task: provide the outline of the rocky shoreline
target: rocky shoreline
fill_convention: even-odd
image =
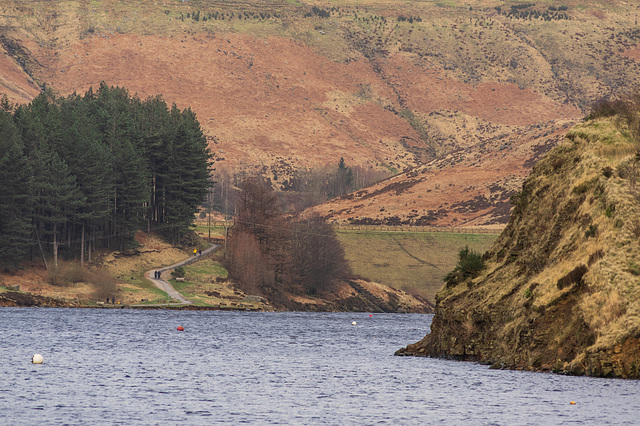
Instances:
[[[432,313],[432,307],[429,302],[416,296],[410,296],[400,291],[389,288],[384,292],[376,294],[372,293],[373,289],[367,289],[365,283],[353,281],[349,283],[350,293],[328,299],[301,300],[281,299],[277,305],[267,303],[259,307],[255,305],[231,304],[216,306],[208,306],[178,303],[136,304],[107,304],[103,302],[87,303],[43,296],[25,292],[10,290],[0,293],[0,307],[42,307],[65,308],[118,309],[155,309],[188,310],[243,311],[287,311],[310,312],[361,312],[384,313]]]
[[[0,293],[0,307],[43,307],[66,308],[70,308],[89,307],[77,302],[71,302],[60,299],[53,298],[15,291],[9,291]]]

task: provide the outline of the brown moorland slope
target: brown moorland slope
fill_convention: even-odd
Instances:
[[[567,1],[565,11],[540,3],[522,7],[513,2],[478,0],[466,2],[392,2],[377,0],[328,4],[319,1],[254,3],[231,0],[150,1],[52,1],[10,0],[0,6],[0,89],[16,102],[27,102],[45,84],[64,96],[104,82],[125,87],[142,98],[158,94],[182,108],[189,106],[196,112],[217,158],[217,170],[259,170],[278,182],[296,168],[336,164],[341,156],[350,164],[397,172],[417,168],[398,178],[413,176],[405,186],[416,184],[410,200],[394,202],[392,210],[358,212],[360,202],[327,208],[353,212],[335,219],[346,220],[353,218],[390,223],[405,221],[438,224],[480,224],[505,222],[505,202],[531,168],[533,158],[552,147],[567,124],[578,119],[595,99],[628,90],[639,82],[637,6],[625,2]],[[387,203],[390,196],[370,197],[372,206]],[[414,194],[432,195],[441,194],[425,203]],[[424,181],[434,183],[431,194]]]

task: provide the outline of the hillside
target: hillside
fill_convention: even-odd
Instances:
[[[486,267],[477,278],[450,282],[437,295],[436,314],[429,334],[421,341],[401,350],[397,354],[443,357],[489,363],[497,367],[556,371],[563,373],[613,377],[640,378],[640,195],[637,180],[640,161],[637,120],[631,131],[622,118],[597,118],[577,126],[569,131],[564,141],[537,164],[514,199],[515,208],[509,223],[492,248],[484,256]]]
[[[341,201],[333,210],[353,210],[335,218],[341,221],[355,218],[392,223],[405,221],[435,224],[489,224],[506,222],[509,195],[518,188],[537,156],[552,147],[563,130],[581,116],[594,100],[626,90],[640,82],[640,55],[636,5],[625,2],[567,1],[563,10],[544,3],[520,6],[511,2],[484,0],[461,2],[409,1],[402,3],[375,0],[342,2],[330,5],[319,1],[275,1],[267,3],[205,0],[86,1],[9,0],[0,6],[0,89],[14,102],[29,102],[45,84],[63,96],[102,83],[122,86],[144,98],[158,94],[182,108],[193,108],[217,157],[216,170],[233,174],[256,169],[283,185],[294,169],[336,165],[342,156],[348,165],[396,173],[413,169],[406,185],[438,197],[417,201],[410,191],[401,191],[417,204],[401,199],[382,212],[373,210],[388,201],[388,188],[381,186],[362,214],[358,202]]]

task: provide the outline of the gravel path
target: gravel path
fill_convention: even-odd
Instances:
[[[167,267],[151,270],[145,273],[145,276],[153,282],[155,286],[164,291],[172,298],[180,302],[171,305],[186,305],[193,304],[193,302],[185,298],[176,290],[172,286],[162,275],[166,272],[175,269],[175,268],[193,263],[203,259],[203,256],[217,249],[220,246],[216,244],[212,244],[212,245],[203,251],[202,251],[200,255],[195,255],[173,265]],[[159,279],[154,278],[157,270],[161,274]]]

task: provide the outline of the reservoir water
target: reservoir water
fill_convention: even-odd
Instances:
[[[495,370],[476,364],[425,358],[393,357],[394,350],[420,339],[429,331],[431,315],[343,313],[276,313],[19,308],[1,308],[0,313],[0,425],[29,424],[324,424],[339,425],[408,424],[522,425],[587,424],[638,424],[640,420],[640,382],[632,381],[559,376],[551,374]],[[35,352],[45,357],[42,366],[29,363]]]

